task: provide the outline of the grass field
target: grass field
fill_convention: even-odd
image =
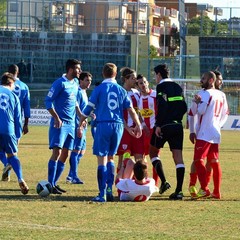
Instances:
[[[205,200],[191,201],[188,191],[189,170],[193,153],[193,146],[188,139],[189,130],[185,130],[184,155],[186,170],[186,175],[183,189],[185,196],[184,201],[169,201],[168,196],[173,190],[169,190],[161,197],[157,192],[148,202],[138,203],[117,201],[101,204],[88,201],[97,194],[96,168],[97,162],[91,151],[92,141],[88,130],[88,150],[81,162],[79,169],[79,176],[85,181],[85,185],[68,185],[64,183],[69,167],[68,163],[59,184],[68,191],[65,195],[58,196],[52,195],[46,198],[40,198],[36,193],[35,188],[38,181],[47,178],[47,165],[51,152],[48,148],[48,127],[30,127],[30,133],[21,139],[19,150],[19,157],[22,163],[24,177],[30,188],[29,194],[24,196],[20,192],[15,175],[12,171],[10,182],[0,182],[0,240],[21,239],[57,239],[61,240],[78,239],[177,239],[240,239],[240,187],[239,160],[240,148],[239,141],[240,131],[223,131],[220,152],[220,160],[223,172],[222,189],[222,200]],[[162,151],[161,158],[163,162],[168,181],[175,187],[175,167],[167,145]]]

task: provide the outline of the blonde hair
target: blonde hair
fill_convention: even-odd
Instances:
[[[117,72],[117,66],[113,63],[106,63],[103,68],[103,74],[104,78],[111,78],[116,76]]]

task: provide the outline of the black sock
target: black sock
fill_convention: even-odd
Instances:
[[[152,162],[152,164],[161,180],[161,181],[163,184],[166,180],[162,165],[161,160],[159,159],[155,160]]]
[[[182,191],[182,187],[184,178],[185,171],[185,167],[178,167],[180,168],[176,168],[176,170],[177,184],[176,191],[174,192],[178,193]]]

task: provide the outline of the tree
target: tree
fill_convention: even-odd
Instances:
[[[3,26],[1,27],[5,26],[6,22],[6,14],[7,4],[7,0],[0,0],[0,26]]]
[[[198,17],[195,17],[190,20],[187,25],[187,34],[190,35],[199,35],[203,36],[218,35],[223,35],[224,33],[227,34],[228,32],[228,26],[227,21],[214,21],[212,20],[207,16],[200,17],[202,16]]]
[[[39,18],[35,16],[30,16],[33,18],[37,21],[38,25],[38,28],[45,31],[52,31],[53,29],[53,27],[50,19],[49,18],[49,11],[48,6],[44,6],[43,9],[43,17],[44,18],[40,19]]]
[[[152,45],[150,45],[150,58],[156,58],[158,55],[158,51],[156,47]]]

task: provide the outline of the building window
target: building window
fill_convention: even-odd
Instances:
[[[18,3],[10,3],[10,12],[18,12]]]

